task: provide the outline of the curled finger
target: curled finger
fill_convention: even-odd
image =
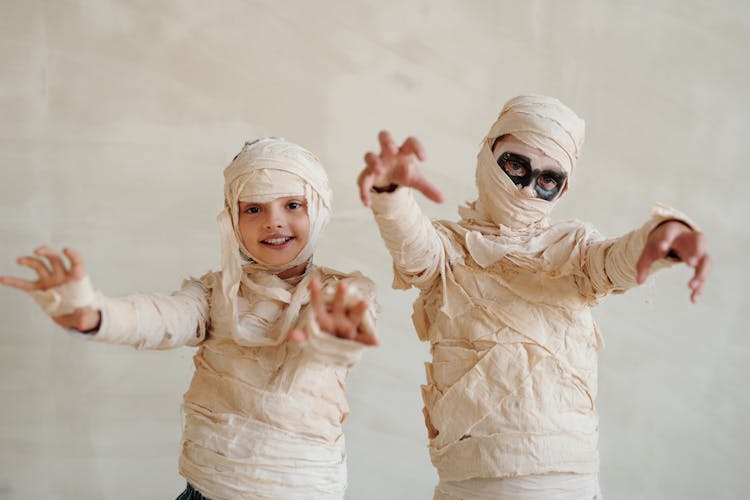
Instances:
[[[390,133],[386,130],[381,130],[378,135],[378,138],[381,149],[381,156],[392,156],[398,153],[398,148]]]
[[[366,165],[365,169],[363,169],[358,178],[358,184],[360,192],[360,199],[365,206],[369,207],[371,203],[370,195],[370,191],[375,183],[376,171],[380,162],[376,155],[369,151],[364,158]]]
[[[653,230],[650,235],[636,265],[636,280],[638,284],[642,284],[648,276],[650,269],[654,262],[665,257],[669,254],[673,242],[679,233],[679,230],[675,229],[673,225],[667,223]]]
[[[426,160],[426,154],[420,140],[413,136],[407,138],[399,149],[399,154],[413,154],[421,161]]]
[[[369,308],[369,305],[366,301],[362,300],[349,310],[347,315],[350,322],[358,327],[360,326],[365,315]]]
[[[311,298],[310,302],[313,308],[319,327],[326,331],[331,331],[333,326],[331,317],[327,310],[323,300],[320,281],[316,278],[313,278],[310,282],[309,287]]]
[[[337,284],[332,306],[332,312],[335,321],[339,321],[346,318],[346,306],[345,304],[347,287],[343,281],[339,281]]]
[[[358,178],[358,182],[360,198],[361,202],[367,207],[371,206],[370,190],[374,184],[374,174],[363,171]]]
[[[59,252],[47,246],[43,246],[35,250],[35,254],[44,257],[48,260],[51,270],[51,274],[56,277],[59,278],[66,276],[67,272],[65,265]]]
[[[681,234],[674,240],[673,248],[684,262],[691,267],[696,267],[705,253],[706,242],[704,234],[696,231],[689,231]]]
[[[307,336],[305,332],[299,328],[295,328],[290,331],[287,337],[288,340],[297,343],[305,342],[307,340]]]
[[[444,199],[443,195],[440,190],[433,185],[420,173],[414,175],[410,186],[419,191],[430,200],[438,203],[442,203]]]
[[[352,340],[356,339],[357,333],[357,329],[355,325],[349,321],[345,319],[341,320],[336,320],[336,336],[340,338]]]
[[[689,286],[692,291],[691,296],[691,300],[694,304],[702,293],[705,282],[709,272],[712,266],[712,262],[708,254],[705,254],[699,261],[696,267],[695,276],[689,281]]]
[[[68,259],[70,263],[70,267],[67,272],[69,276],[77,280],[84,278],[86,274],[82,256],[75,250],[70,248],[66,248],[62,250],[64,254]]]
[[[39,280],[46,280],[50,278],[51,272],[46,263],[41,259],[37,257],[25,256],[17,259],[17,263],[22,266],[27,267],[35,271]]]
[[[360,330],[358,334],[355,339],[356,341],[366,345],[375,346],[379,345],[379,342],[377,338],[374,334],[367,331]]]

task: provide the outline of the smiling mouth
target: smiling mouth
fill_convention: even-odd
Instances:
[[[269,238],[261,241],[262,244],[273,248],[281,248],[287,246],[291,241],[295,239],[293,236],[288,236],[286,237],[279,237]]]

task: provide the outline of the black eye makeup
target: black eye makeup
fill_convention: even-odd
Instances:
[[[498,164],[514,184],[523,188],[533,184],[536,193],[538,197],[547,201],[551,201],[557,197],[561,190],[566,179],[566,175],[556,170],[544,170],[532,169],[530,160],[524,156],[510,152],[503,152],[497,160]]]

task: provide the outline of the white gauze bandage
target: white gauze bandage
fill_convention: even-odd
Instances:
[[[79,308],[88,307],[96,308],[99,294],[93,287],[88,276],[84,276],[82,279],[74,281],[46,290],[30,291],[29,294],[43,310],[47,314],[51,317],[55,317],[72,313]]]
[[[216,305],[235,319],[233,337],[244,345],[276,345],[282,342],[298,316],[299,309],[308,299],[306,285],[298,286],[294,296],[278,285],[277,273],[310,261],[315,247],[330,218],[330,205],[331,193],[325,171],[317,158],[304,148],[280,138],[265,138],[252,142],[248,142],[225,170],[225,209],[218,215],[221,243],[221,262],[222,268],[221,303]],[[238,201],[265,203],[278,197],[304,196],[310,223],[310,232],[305,246],[293,260],[283,266],[270,266],[251,254],[244,246],[238,230]],[[283,309],[283,315],[269,338],[265,329],[261,323],[240,322],[237,297],[240,292],[240,282],[253,293],[268,299],[268,318],[274,315],[274,311]]]
[[[459,210],[463,218],[482,225],[504,226],[513,229],[548,225],[548,216],[556,202],[526,197],[498,166],[492,150],[495,140],[501,136],[510,134],[531,147],[538,149],[557,162],[569,177],[562,191],[566,190],[583,142],[585,133],[585,123],[572,110],[555,98],[535,95],[524,95],[513,98],[506,103],[483,143],[477,159],[476,180],[479,195],[478,200]]]

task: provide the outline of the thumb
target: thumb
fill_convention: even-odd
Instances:
[[[295,328],[289,332],[288,336],[288,340],[297,343],[301,343],[307,341],[307,336],[305,332],[299,328]]]

